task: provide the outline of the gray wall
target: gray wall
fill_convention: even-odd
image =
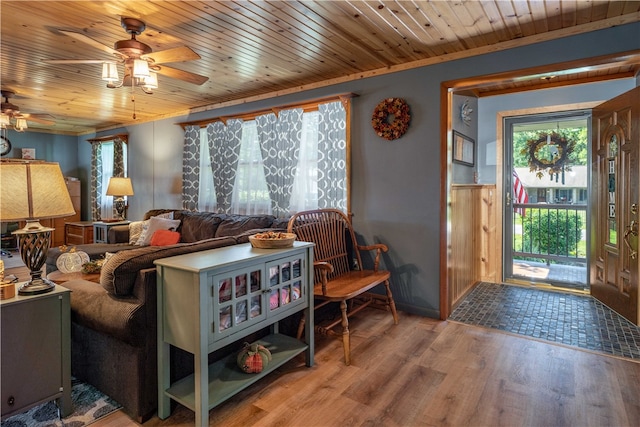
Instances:
[[[4,157],[7,158],[21,158],[21,148],[35,148],[37,159],[53,162],[58,162],[64,175],[81,178],[82,171],[79,169],[78,160],[78,138],[74,136],[29,132],[17,132],[11,129],[7,129],[7,136],[12,146],[11,152]]]
[[[392,287],[400,309],[432,317],[439,317],[440,243],[440,169],[440,83],[444,81],[500,72],[636,49],[640,48],[640,22],[587,34],[430,66],[351,82],[268,100],[113,130],[99,135],[125,131],[129,133],[129,172],[134,184],[135,196],[131,197],[129,215],[131,219],[141,218],[145,211],[152,208],[180,208],[179,196],[173,191],[175,179],[181,175],[182,131],[176,122],[237,113],[344,92],[355,92],[360,96],[353,100],[351,197],[355,228],[366,243],[379,242],[387,244],[390,250],[384,257],[384,266],[392,272]],[[403,137],[394,141],[386,141],[376,136],[370,124],[372,111],[381,100],[389,97],[402,97],[410,104],[412,116],[411,126]],[[87,177],[90,169],[90,146],[84,140],[92,136],[78,138],[78,167]],[[486,141],[485,123],[495,127],[495,118],[478,117],[478,139]],[[88,198],[84,197],[85,211],[83,215],[88,216]],[[560,98],[552,103],[564,103]]]
[[[475,183],[476,178],[475,176],[478,166],[478,99],[474,97],[464,96],[454,94],[452,101],[452,110],[451,115],[452,129],[470,138],[475,141],[475,155],[474,166],[452,162],[452,184],[468,184]],[[466,122],[462,119],[461,113],[461,109],[465,102],[472,111],[469,116],[470,120]]]

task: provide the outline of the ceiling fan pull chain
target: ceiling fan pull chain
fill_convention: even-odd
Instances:
[[[131,101],[133,104],[133,118],[135,121],[136,117],[136,113],[135,98],[134,88],[135,90],[134,82],[134,78],[132,75],[131,80]]]

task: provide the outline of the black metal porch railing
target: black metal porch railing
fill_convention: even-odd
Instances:
[[[586,263],[586,213],[587,205],[555,204],[514,204],[513,225],[513,259],[540,261],[544,260],[547,264],[552,263],[570,264],[579,263]],[[517,213],[522,211],[524,215]]]

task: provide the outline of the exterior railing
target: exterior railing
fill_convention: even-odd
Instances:
[[[586,262],[586,213],[587,205],[555,204],[514,204],[513,225],[513,259],[544,260],[548,263],[553,262],[567,264]],[[524,212],[522,216],[519,212]]]

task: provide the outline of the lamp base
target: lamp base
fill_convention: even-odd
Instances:
[[[19,295],[36,295],[45,293],[50,292],[54,290],[56,285],[52,282],[48,280],[40,278],[41,279],[31,280],[23,284],[19,289],[18,292]]]
[[[35,295],[49,292],[55,289],[56,284],[42,277],[43,273],[42,268],[45,263],[47,254],[49,248],[52,228],[43,227],[37,220],[28,220],[26,225],[23,229],[12,232],[18,237],[20,254],[25,265],[30,271],[31,279],[20,287],[18,291],[18,295]]]
[[[114,206],[116,210],[118,219],[123,220],[125,220],[124,213],[125,207],[125,203],[124,198],[120,196],[116,196],[114,200]]]

